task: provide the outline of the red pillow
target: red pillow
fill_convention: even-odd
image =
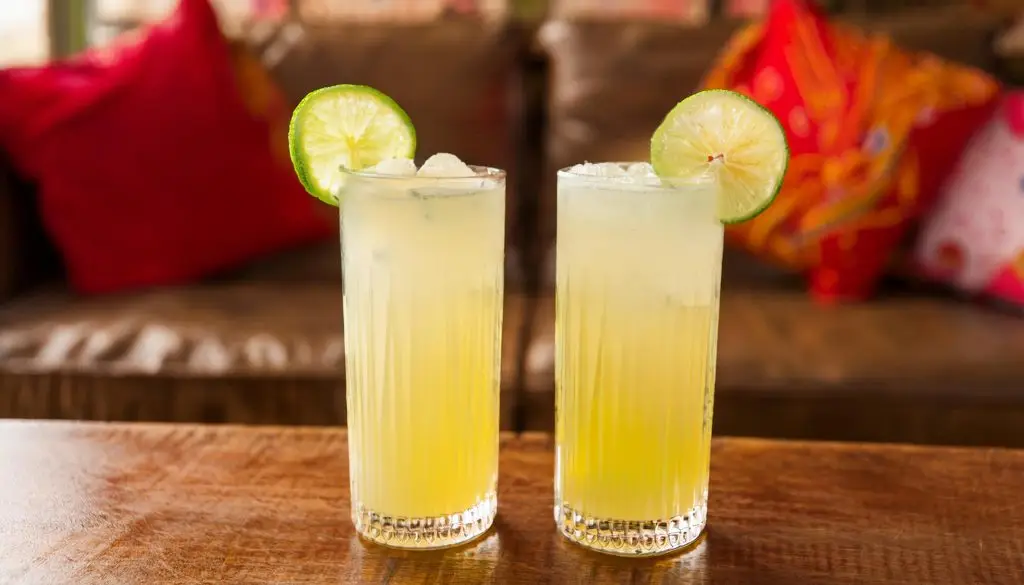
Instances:
[[[182,0],[174,14],[130,43],[125,39],[116,47],[93,51],[69,62],[0,72],[0,145],[26,175],[38,183],[43,220],[65,260],[72,286],[82,293],[102,293],[146,286],[181,283],[228,268],[269,252],[323,238],[333,230],[298,183],[287,161],[276,155],[273,141],[281,141],[278,120],[287,115],[280,94],[261,91],[255,102],[240,84],[252,79],[223,36],[208,0]]]

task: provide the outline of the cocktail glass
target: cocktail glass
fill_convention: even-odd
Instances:
[[[705,527],[717,340],[723,227],[716,213],[716,185],[712,177],[666,181],[654,177],[588,176],[567,168],[558,173],[556,311],[556,522],[564,536],[586,547],[614,554],[640,557],[664,553],[694,542]],[[630,165],[618,164],[620,175]]]
[[[505,173],[497,169],[472,167],[475,176],[454,178],[408,177],[342,171],[337,191],[341,209],[348,430],[353,521],[361,536],[387,546],[420,549],[449,547],[472,539],[487,530],[495,517],[498,456],[499,382],[503,297]]]

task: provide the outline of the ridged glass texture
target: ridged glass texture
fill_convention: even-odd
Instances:
[[[556,422],[557,448],[555,521],[564,535],[579,544],[608,553],[632,556],[657,555],[693,543],[705,526],[716,357],[723,228],[716,215],[714,186],[707,182],[678,183],[674,186],[625,184],[608,178],[576,176],[564,170],[558,176],[556,311]]]
[[[499,383],[503,296],[504,216],[504,175],[499,170],[475,169],[486,177],[469,179],[396,178],[343,173],[339,192],[343,259],[347,397],[353,522],[362,536],[379,543],[400,548],[441,548],[465,542],[486,531],[494,519],[498,455]]]

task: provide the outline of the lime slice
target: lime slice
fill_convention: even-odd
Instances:
[[[359,170],[372,166],[385,159],[396,158],[413,158],[416,146],[415,130],[408,116],[394,100],[372,87],[356,85],[337,85],[316,90],[307,95],[294,110],[289,127],[289,149],[292,162],[301,183],[310,194],[335,206],[337,202],[332,187],[337,182],[339,168]]]
[[[738,223],[755,217],[770,205],[780,190],[789,160],[789,151],[783,128],[771,112],[743,95],[728,90],[705,90],[684,99],[671,110],[653,135],[651,145],[651,163],[657,175],[664,178],[687,178],[713,171],[719,186],[718,213],[722,223]]]

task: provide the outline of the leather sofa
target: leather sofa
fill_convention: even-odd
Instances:
[[[61,282],[59,261],[50,248],[35,209],[31,187],[20,182],[8,165],[0,167],[0,258],[0,417],[15,417],[228,422],[274,424],[338,424],[344,421],[341,266],[338,241],[286,252],[192,286],[94,298],[74,297]],[[287,95],[295,101],[316,87],[347,81],[375,86],[398,99],[417,122],[421,152],[445,151],[509,170],[507,234],[508,243],[502,384],[503,427],[512,429],[519,344],[526,311],[525,284],[518,253],[522,240],[514,181],[516,161],[513,133],[518,125],[515,106],[518,41],[510,21],[457,19],[442,26],[418,23],[380,23],[357,26],[305,23],[300,27],[291,23],[269,31],[251,30],[235,42],[248,42]]]
[[[943,443],[1024,444],[1018,429],[1024,418],[1024,322],[921,285],[893,282],[872,302],[835,308],[820,308],[808,300],[799,281],[776,272],[732,250],[726,256],[723,274],[715,418],[716,433],[736,435]],[[567,19],[545,22],[537,35],[551,71],[547,94],[546,175],[583,160],[635,160],[646,155],[650,132],[679,97],[693,91],[716,52],[738,25],[725,19],[697,29],[672,23],[577,21]],[[526,347],[520,406],[525,429],[551,429],[554,416],[553,292],[554,182],[546,181],[540,190],[530,261],[541,269]],[[900,44],[992,71],[995,61],[991,41],[999,21],[963,6],[936,6],[929,10],[893,10],[884,14],[845,16],[855,24],[889,34]]]
[[[736,24],[717,20],[700,29],[663,23],[580,21],[565,18],[535,28],[510,21],[343,27],[307,22],[298,33],[285,26],[251,41],[292,99],[318,86],[341,81],[369,83],[395,96],[418,122],[424,152],[445,150],[510,169],[507,290],[501,383],[503,428],[551,430],[553,422],[553,169],[586,159],[619,159],[643,156],[645,133],[680,95],[689,92]],[[192,286],[97,298],[74,297],[61,283],[59,263],[35,214],[31,188],[0,164],[0,417],[70,418],[292,424],[341,424],[344,420],[340,258],[335,242],[287,252]],[[802,438],[1024,445],[1024,321],[920,285],[894,284],[872,302],[835,308],[817,307],[806,298],[798,281],[730,251],[725,262],[715,424],[718,433]],[[902,43],[989,68],[994,21],[956,9],[870,19],[865,23],[892,32]]]

